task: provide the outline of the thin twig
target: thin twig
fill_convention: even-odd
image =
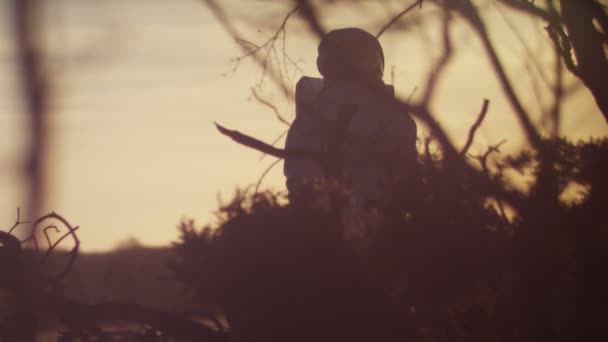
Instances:
[[[276,118],[282,123],[288,126],[290,126],[290,124],[280,113],[277,107],[273,104],[266,100],[261,97],[255,89],[253,86],[251,89],[252,94],[257,101],[261,104],[271,109],[274,113]]]
[[[282,22],[279,27],[272,36],[261,45],[257,45],[255,44],[240,38],[234,38],[239,42],[245,43],[254,46],[254,49],[239,58],[241,59],[247,57],[256,53],[263,48],[273,44],[278,38],[282,31],[283,32],[288,21],[290,17],[298,11],[298,7],[297,6],[291,10],[284,18]]]
[[[388,23],[384,25],[376,35],[376,38],[378,38],[389,28],[402,17],[417,6],[419,6],[419,8],[422,8],[422,4],[424,0],[417,0],[412,4],[402,11],[400,12],[391,19]]]
[[[495,4],[494,6],[501,17],[520,44],[526,56],[526,61],[530,63],[534,68],[545,86],[551,89],[551,85],[543,67],[533,51],[531,49],[526,42],[523,36],[518,28],[501,8]]]
[[[499,209],[500,214],[505,221],[506,223],[511,224],[511,223],[507,215],[503,204],[501,200],[499,199],[495,199],[496,202]]]
[[[489,104],[489,100],[484,99],[483,103],[482,108],[475,122],[471,127],[469,131],[468,137],[466,142],[460,153],[463,156],[465,156],[473,142],[475,134],[478,129],[482,123],[486,115],[488,108]]]
[[[280,140],[284,138],[288,133],[290,131],[286,130],[283,132],[276,138],[270,143],[270,145],[276,147],[276,146]],[[267,154],[262,154],[259,159],[260,161],[263,160],[266,155]]]
[[[21,221],[20,210],[20,208],[17,208],[17,217],[15,222],[13,226],[9,229],[8,233],[10,234],[19,226],[24,224],[31,223],[30,221]]]
[[[281,160],[282,159],[277,159],[267,167],[260,177],[257,183],[255,188],[254,193],[258,193],[259,188],[262,182],[265,177]]]
[[[415,86],[408,96],[405,103],[408,104],[409,104],[411,100],[417,91],[418,90],[418,86]]]
[[[454,9],[460,12],[463,17],[468,21],[471,26],[476,32],[481,40],[482,44],[489,59],[495,74],[508,100],[516,115],[528,141],[532,144],[532,146],[537,148],[541,146],[542,142],[541,138],[537,130],[532,123],[529,115],[523,106],[521,101],[516,93],[512,84],[508,77],[504,67],[489,36],[489,34],[475,6],[470,1],[460,1]]]
[[[264,45],[259,45],[259,50],[257,45],[237,37],[241,36],[240,32],[232,23],[227,14],[217,1],[213,0],[204,0],[210,10],[226,31],[230,36],[235,37],[235,40],[243,52],[244,56],[239,57],[234,60],[236,64],[233,70],[236,70],[241,60],[246,57],[251,57],[255,63],[263,67],[264,73],[269,75],[273,81],[282,88],[283,93],[291,95],[291,90],[282,83],[280,75],[272,68],[268,69],[263,66],[268,63],[264,58],[257,53],[262,47],[271,43],[272,38]],[[283,22],[284,23],[296,12],[297,8],[294,8],[286,17]],[[286,26],[283,23],[276,33],[277,37],[279,32]],[[250,46],[257,46],[252,51]]]
[[[435,92],[435,88],[443,73],[446,69],[453,56],[453,51],[450,33],[450,29],[451,17],[448,9],[446,7],[443,11],[442,32],[443,48],[442,55],[432,68],[422,98],[422,103],[425,105],[429,105]]]
[[[507,140],[503,140],[498,143],[499,144],[492,145],[487,148],[486,152],[480,155],[474,156],[470,156],[472,157],[479,161],[483,171],[486,175],[489,171],[489,167],[488,169],[487,161],[489,157],[492,153],[500,153],[500,149],[499,149],[503,144],[507,142]]]

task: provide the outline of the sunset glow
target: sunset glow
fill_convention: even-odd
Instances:
[[[230,1],[227,9],[242,37],[232,37],[204,4],[193,0],[166,1],[156,0],[109,1],[55,0],[45,2],[45,49],[52,80],[52,109],[47,119],[50,136],[46,164],[47,198],[42,211],[57,211],[81,228],[79,235],[84,251],[108,250],[132,236],[145,245],[168,245],[177,238],[176,226],[182,218],[194,218],[200,223],[212,223],[219,196],[228,200],[236,188],[253,185],[274,159],[236,145],[216,131],[213,121],[271,142],[288,129],[276,119],[273,112],[253,98],[251,88],[256,86],[262,97],[275,104],[285,118],[293,119],[293,105],[268,77],[263,79],[261,67],[248,57],[236,64],[235,58],[243,55],[234,38],[242,38],[260,45],[273,34],[291,8],[288,2]],[[440,82],[432,105],[438,120],[457,146],[462,146],[485,98],[491,102],[489,112],[470,151],[475,154],[506,138],[502,153],[514,152],[525,146],[522,132],[479,43],[467,25],[457,18],[452,35],[456,55]],[[553,76],[555,58],[550,40],[544,35],[543,22],[486,1],[484,12],[494,42],[512,81],[517,83],[516,91],[539,125],[541,114],[550,105],[548,88],[538,81],[543,74]],[[17,83],[18,76],[9,2],[0,1],[0,143],[0,228],[11,227],[17,207],[27,207],[23,159],[27,143],[26,120]],[[429,71],[441,53],[440,27],[436,9],[430,3],[410,15],[409,26],[391,29],[380,38],[386,55],[385,82],[394,83],[398,96],[404,99],[423,86]],[[591,95],[570,73],[564,73],[570,97],[564,103],[561,134],[572,139],[608,136],[608,128]],[[283,65],[286,84],[292,87],[301,75],[319,76],[315,65],[317,38],[296,16],[287,23],[286,51],[297,67],[288,62]],[[356,26],[374,33],[404,5],[391,2],[385,7],[373,2],[354,9],[334,4],[321,18],[327,29]],[[265,177],[262,186],[283,190],[282,162]],[[535,66],[527,57],[529,52],[539,62]],[[421,125],[418,136],[424,136],[426,130]],[[412,101],[422,94],[415,92]]]

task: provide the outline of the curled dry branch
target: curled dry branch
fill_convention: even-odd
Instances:
[[[67,262],[58,272],[51,275],[44,275],[52,280],[57,280],[66,276],[71,270],[78,254],[80,245],[80,241],[76,233],[79,228],[78,226],[74,227],[62,216],[54,212],[42,216],[32,222],[25,221],[21,221],[20,215],[20,211],[18,208],[16,221],[13,226],[9,229],[8,234],[14,235],[18,227],[26,226],[26,234],[20,241],[20,245],[30,241],[36,250],[40,253],[39,234],[43,234],[46,240],[47,245],[42,259],[39,264],[39,270],[41,271],[52,255],[66,239],[71,238],[73,242],[73,246],[67,253]],[[52,230],[61,235],[53,242],[48,234],[48,230]],[[60,222],[60,225],[48,222]]]

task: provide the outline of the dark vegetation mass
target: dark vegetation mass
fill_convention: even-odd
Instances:
[[[508,171],[530,174],[528,192],[516,199],[517,211],[508,207],[449,161],[429,155],[423,156],[422,179],[418,186],[405,189],[394,195],[404,199],[381,213],[387,218],[381,228],[369,233],[366,245],[344,239],[338,219],[333,214],[321,215],[284,205],[280,195],[268,192],[253,194],[242,192],[220,210],[219,227],[197,230],[191,221],[181,224],[182,240],[176,247],[179,257],[176,269],[180,278],[195,288],[201,304],[216,308],[227,316],[236,339],[245,341],[346,340],[483,341],[592,340],[608,336],[607,283],[604,273],[608,266],[608,215],[604,209],[607,191],[604,171],[608,166],[608,140],[574,143],[561,140],[546,142],[546,151],[556,156],[546,170],[540,166],[537,152],[531,151],[499,160],[500,168],[488,174],[489,178],[502,179]]]

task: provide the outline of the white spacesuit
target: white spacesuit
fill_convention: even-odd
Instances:
[[[343,29],[329,32],[319,46],[318,68],[324,79],[302,77],[296,87],[296,117],[288,133],[285,150],[303,150],[312,152],[320,158],[285,158],[284,171],[290,201],[296,205],[302,205],[327,212],[337,212],[343,224],[345,239],[367,241],[371,230],[382,221],[382,217],[377,217],[378,209],[390,204],[392,192],[411,179],[417,164],[416,139],[416,124],[394,98],[393,88],[381,82],[384,62],[381,47],[374,37],[359,29]]]

